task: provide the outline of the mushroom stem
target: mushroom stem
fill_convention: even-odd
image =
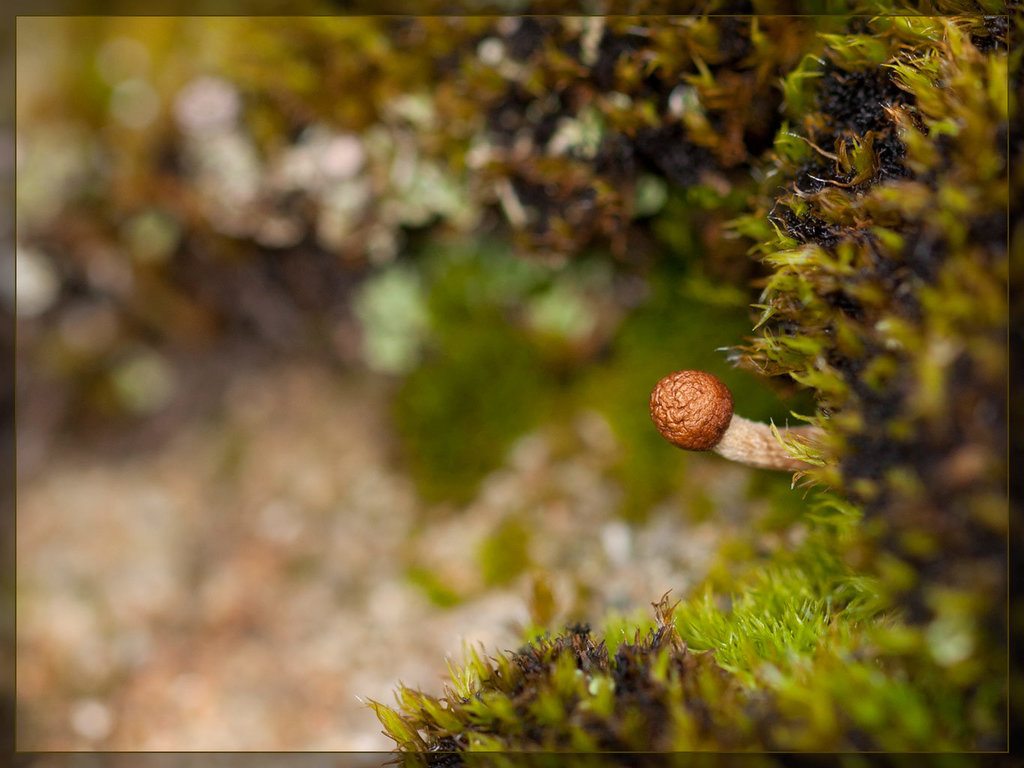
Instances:
[[[769,425],[749,420],[734,414],[729,425],[719,441],[711,450],[726,458],[760,468],[795,471],[808,468],[812,465],[789,454],[785,447],[773,434]],[[814,439],[820,437],[822,432],[819,428],[811,426],[800,426],[779,431],[784,435]]]

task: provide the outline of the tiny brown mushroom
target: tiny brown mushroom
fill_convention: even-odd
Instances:
[[[733,398],[725,384],[714,375],[702,371],[686,370],[673,373],[660,380],[652,392],[650,399],[651,416],[658,430],[669,442],[683,449],[701,451],[711,450],[726,458],[761,468],[793,471],[811,467],[809,463],[793,457],[774,435],[769,425],[748,420],[733,414]],[[813,439],[822,433],[817,427],[805,426],[787,430],[789,434]]]

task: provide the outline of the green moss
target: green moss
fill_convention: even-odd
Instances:
[[[781,126],[766,164],[760,210],[734,221],[766,268],[756,336],[737,346],[747,331],[731,326],[730,295],[713,289],[729,271],[729,257],[702,257],[702,216],[722,201],[690,178],[691,195],[669,194],[652,227],[670,250],[650,301],[623,322],[610,358],[580,397],[594,408],[607,398],[620,404],[604,411],[629,452],[623,463],[624,486],[637,478],[626,512],[635,515],[683,484],[666,470],[657,440],[645,433],[647,384],[674,367],[714,367],[717,332],[760,372],[792,379],[815,394],[795,410],[826,429],[827,445],[803,480],[821,486],[800,502],[782,482],[754,479],[750,496],[775,499],[757,525],[767,533],[800,524],[807,530],[802,542],[762,548],[743,537],[727,544],[706,583],[671,611],[662,600],[655,625],[636,619],[610,621],[605,636],[577,626],[489,662],[467,659],[466,685],[443,698],[460,720],[455,729],[423,715],[422,693],[403,700],[404,723],[451,749],[608,749],[642,743],[663,749],[734,748],[944,750],[999,748],[1005,735],[1005,661],[1000,617],[1005,598],[1005,514],[991,514],[1003,480],[1005,341],[1006,248],[1006,27],[980,18],[879,17],[840,21],[791,57],[783,91],[789,124]],[[686,120],[688,138],[725,165],[724,144],[707,142],[710,85],[721,75],[700,61],[720,62],[722,29],[688,27],[700,102]],[[760,397],[728,370],[724,375],[747,416],[785,418],[762,385]],[[633,689],[610,685],[625,668],[637,672]],[[484,708],[469,718],[459,708],[472,699]],[[636,708],[636,687],[644,689],[648,708]],[[602,650],[623,642],[616,657]],[[400,749],[413,744],[395,731]],[[629,79],[627,63],[613,77]],[[696,202],[695,215],[678,201]]]
[[[330,194],[268,189],[229,236],[169,110],[152,131],[130,132],[109,118],[111,86],[74,58],[52,69],[64,86],[31,110],[37,125],[57,114],[98,129],[80,155],[114,158],[108,168],[82,164],[82,185],[48,185],[61,204],[48,213],[49,195],[29,195],[20,244],[63,254],[60,297],[44,317],[24,320],[26,362],[56,379],[88,383],[102,398],[75,394],[68,409],[120,407],[108,380],[121,361],[111,350],[194,344],[245,332],[292,352],[355,306],[372,363],[402,376],[393,414],[406,464],[428,501],[468,501],[480,479],[500,465],[517,436],[583,408],[604,414],[617,437],[625,516],[637,521],[672,493],[699,519],[715,515],[714,494],[690,484],[694,458],[668,448],[650,425],[646,401],[653,383],[674,368],[705,368],[727,381],[742,416],[784,423],[791,412],[806,414],[828,434],[825,447],[801,482],[819,485],[804,498],[787,479],[753,472],[744,491],[754,513],[748,534],[726,543],[711,576],[673,614],[661,603],[655,622],[621,619],[603,635],[577,628],[492,660],[469,659],[445,702],[403,689],[398,713],[376,708],[401,748],[603,748],[638,745],[672,748],[940,749],[1000,747],[1004,731],[1006,290],[1009,109],[1020,110],[1020,9],[943,0],[934,7],[948,16],[892,15],[890,5],[816,4],[829,18],[597,17],[288,19],[272,26],[240,19],[190,24],[84,20],[66,46],[92,62],[99,35],[137,34],[168,75],[153,86],[168,105],[189,78],[212,72],[236,83],[243,111],[232,138],[252,150],[253,173],[266,182],[272,160],[322,130],[359,145],[362,167]],[[67,355],[59,334],[89,298],[110,301],[117,332],[104,351]],[[509,522],[479,552],[487,583],[503,584],[527,567],[525,532]],[[154,259],[108,263],[109,255],[138,250],[137,220],[149,210],[185,227]],[[293,247],[268,246],[261,226],[269,210],[308,236]],[[441,607],[462,597],[425,570],[408,575]],[[164,68],[160,55],[186,29],[192,55]],[[237,301],[241,273],[267,314]],[[353,303],[350,270],[377,273]],[[516,242],[532,259],[482,238]],[[34,162],[25,162],[18,182],[31,185]]]
[[[453,588],[447,585],[430,569],[413,565],[407,570],[406,577],[410,582],[420,588],[430,601],[439,607],[444,608],[452,607],[462,602],[463,597]]]
[[[559,390],[559,373],[530,332],[520,311],[523,303],[552,282],[552,271],[514,258],[508,250],[494,245],[473,246],[463,243],[423,254],[419,267],[429,311],[430,332],[425,342],[424,361],[403,379],[395,401],[394,417],[408,467],[426,499],[468,501],[482,476],[499,466],[513,440],[538,425],[548,415]]]
[[[464,668],[453,676],[453,685],[440,700],[405,689],[398,694],[406,717],[396,727],[392,711],[378,703],[373,704],[390,734],[408,749],[424,744],[469,751],[542,749],[564,751],[591,751],[599,749],[661,749],[707,731],[709,710],[715,711],[714,703],[694,695],[702,687],[721,686],[724,674],[712,664],[711,655],[686,651],[671,623],[671,609],[664,599],[659,605],[658,628],[618,644],[614,653],[586,627],[579,626],[555,637],[539,638],[516,653],[484,658],[472,651]],[[730,727],[740,735],[742,727]]]
[[[524,571],[530,565],[529,552],[530,531],[517,519],[507,519],[500,524],[481,544],[477,554],[477,559],[483,575],[484,584],[489,587],[507,583]]]
[[[879,581],[864,578],[836,555],[858,541],[859,513],[826,494],[818,494],[812,503],[811,534],[800,547],[776,552],[768,565],[751,569],[734,583],[726,602],[707,591],[671,606],[666,596],[655,607],[655,621],[639,617],[609,617],[601,633],[577,625],[556,636],[534,636],[516,652],[486,658],[471,650],[463,665],[452,667],[452,684],[439,699],[401,688],[398,711],[374,703],[386,731],[402,749],[483,750],[529,750],[622,749],[693,750],[708,747],[828,750],[871,749],[887,750],[958,749],[999,725],[989,719],[1001,685],[992,679],[966,697],[959,696],[942,667],[921,662],[917,635],[882,612],[886,604]],[[397,715],[402,726],[388,724]]]
[[[399,693],[401,726],[390,724],[397,711],[374,703],[383,724],[402,749],[485,750],[667,749],[692,750],[710,745],[732,748],[754,745],[811,749],[863,748],[873,743],[888,749],[921,749],[930,743],[952,748],[964,734],[962,703],[943,694],[942,685],[897,682],[872,659],[858,659],[848,651],[872,612],[855,598],[860,590],[847,583],[845,599],[821,602],[814,593],[829,565],[777,569],[745,585],[745,594],[725,613],[705,599],[674,610],[664,598],[656,607],[656,623],[612,621],[603,635],[577,625],[554,637],[538,637],[516,652],[485,658],[471,651],[462,667],[453,669],[453,684],[439,700],[404,688]],[[785,604],[770,602],[785,597]]]
[[[466,326],[457,345],[448,347],[418,368],[404,381],[395,406],[395,420],[403,439],[407,465],[426,500],[469,500],[479,479],[499,465],[513,439],[539,423],[549,388],[540,357],[520,333],[494,318],[491,323],[479,322]]]
[[[945,19],[911,26],[878,22],[870,51],[844,40],[831,40],[816,97],[820,113],[805,116],[803,128],[810,142],[838,152],[835,161],[801,165],[781,146],[778,168],[794,180],[774,203],[777,221],[790,236],[776,238],[764,258],[775,269],[761,298],[765,306],[763,336],[754,342],[752,358],[757,364],[788,373],[819,392],[819,417],[835,435],[838,470],[830,477],[871,516],[881,516],[890,530],[882,549],[893,548],[919,572],[958,560],[963,567],[992,569],[983,582],[999,581],[998,532],[969,511],[1000,482],[1004,364],[994,352],[1005,340],[1006,236],[1001,210],[1006,204],[1005,162],[998,137],[1005,128],[1005,54],[982,55],[969,38],[975,26],[971,20]],[[937,570],[925,580],[911,579],[902,600],[922,619]],[[969,442],[976,462],[954,481],[947,472]],[[912,38],[923,50],[896,55],[896,47]],[[930,543],[920,538],[925,517],[944,522],[928,529]],[[842,150],[864,155],[845,167]],[[862,222],[875,223],[870,235]]]

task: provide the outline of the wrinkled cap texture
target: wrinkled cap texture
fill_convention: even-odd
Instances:
[[[689,450],[709,450],[717,444],[728,427],[733,413],[733,401],[730,391],[722,381],[713,375],[702,371],[685,370],[673,373],[660,380],[651,394],[650,403],[651,417],[660,433],[674,445]]]

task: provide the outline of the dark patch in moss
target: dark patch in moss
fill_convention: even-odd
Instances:
[[[456,768],[465,764],[465,760],[460,753],[460,744],[455,738],[448,736],[439,739],[428,747],[427,751],[423,755],[427,765],[431,768]]]
[[[863,314],[861,304],[842,290],[836,290],[824,295],[825,300],[832,306],[839,310],[849,317],[856,319],[860,318]]]
[[[707,12],[717,15],[726,16],[747,16],[757,13],[756,7],[752,0],[721,0],[721,2],[710,2]],[[785,9],[778,9],[778,13],[786,12]]]
[[[581,61],[582,51],[582,47],[580,39],[577,37],[573,37],[559,46],[559,50],[567,56],[577,61]]]
[[[186,166],[183,160],[183,150],[168,137],[158,145],[154,152],[154,171],[158,174],[173,178],[181,178],[185,174]]]
[[[549,665],[567,652],[573,656],[576,668],[586,673],[593,671],[608,671],[609,667],[608,653],[603,640],[596,642],[588,624],[574,624],[567,627],[565,632],[552,639],[549,635],[535,639],[534,643],[522,647],[512,655],[511,660],[523,675],[522,679],[517,681],[513,689],[514,695],[533,687],[536,682],[533,678],[537,676],[546,676],[549,672]]]
[[[907,236],[903,255],[903,261],[912,273],[927,283],[933,282],[937,276],[942,264],[945,260],[948,252],[945,241],[940,233],[930,228],[920,228]]]
[[[930,139],[940,159],[918,177],[921,182],[927,184],[933,189],[937,189],[940,181],[955,163],[956,143],[953,137],[948,134],[941,134]],[[927,136],[930,132],[926,126],[915,126]]]
[[[759,155],[772,147],[777,133],[783,122],[781,110],[782,96],[777,90],[755,92],[749,105],[750,116],[745,135],[745,143],[749,154],[755,156]]]
[[[605,29],[598,47],[597,58],[591,70],[591,80],[603,91],[613,90],[615,86],[615,70],[619,60],[642,49],[648,40],[645,36],[630,34],[618,34],[609,29]]]
[[[1007,162],[1010,145],[1016,148],[1021,145],[1010,142],[1011,128],[1008,123],[1004,122],[997,126],[994,146],[1002,162],[1000,170],[1005,169]],[[1011,120],[1015,132],[1019,130],[1017,124],[1019,120]]]
[[[968,225],[968,244],[980,246],[991,252],[997,252],[1006,250],[1008,239],[1008,218],[1005,211],[993,211],[971,220]]]
[[[986,34],[976,33],[971,35],[971,42],[980,52],[984,53],[1006,49],[1010,28],[1008,16],[1001,15],[993,16],[982,16],[982,23]]]
[[[615,134],[605,138],[597,155],[594,160],[594,169],[600,174],[615,178],[629,178],[634,176],[637,167],[635,146],[625,135]]]
[[[581,622],[571,622],[566,627],[566,632],[575,635],[588,635],[591,631],[591,627],[589,623]]]
[[[746,18],[727,17],[719,20],[719,54],[723,58],[717,63],[719,67],[731,67],[748,57],[751,53],[753,48],[747,33],[750,25],[750,20]],[[752,13],[752,11],[738,13]],[[742,5],[750,3],[738,3]]]
[[[874,258],[873,265],[874,271],[871,276],[891,298],[893,314],[918,322],[922,319],[920,300],[917,295],[913,270],[900,260],[892,258],[879,247],[876,238],[869,232],[863,239]]]
[[[543,47],[543,43],[548,32],[536,18],[526,16],[518,18],[518,23],[514,31],[505,38],[505,42],[509,56],[518,61],[525,61],[536,51]]]
[[[806,215],[799,218],[786,204],[778,207],[772,217],[775,221],[783,226],[789,236],[803,243],[816,243],[827,248],[835,245],[840,240],[840,229],[813,215]]]
[[[490,140],[498,146],[511,146],[518,130],[525,121],[524,113],[529,105],[533,103],[533,98],[517,85],[512,84],[502,97],[489,106],[485,113],[485,120]]]
[[[890,124],[883,109],[884,105],[904,105],[913,103],[913,98],[894,84],[888,70],[881,68],[866,71],[848,72],[830,64],[825,69],[820,83],[817,100],[818,107],[835,130],[850,130],[861,136],[868,131],[882,132],[889,128]]]
[[[796,172],[793,187],[797,193],[802,195],[815,193],[828,186],[826,179],[832,179],[835,174],[834,166],[826,164],[815,159],[800,166]],[[849,180],[849,176],[845,179],[837,179],[844,182]]]
[[[647,165],[660,171],[671,181],[681,186],[689,186],[697,181],[701,170],[711,165],[711,155],[706,149],[691,144],[686,138],[684,129],[677,123],[669,123],[658,128],[643,128],[638,131],[636,137],[636,149]]]
[[[574,201],[562,200],[544,183],[527,179],[519,174],[510,178],[512,186],[519,201],[526,210],[532,215],[528,226],[530,231],[537,235],[547,234],[551,228],[551,222],[560,215],[561,203],[566,205]],[[581,192],[583,199],[592,199],[594,194],[593,189],[586,189]]]
[[[904,144],[898,137],[894,131],[890,130],[875,137],[873,147],[878,163],[878,169],[871,181],[876,182],[884,179],[908,177],[912,175],[909,169],[905,166],[903,161],[906,156],[906,148]]]

